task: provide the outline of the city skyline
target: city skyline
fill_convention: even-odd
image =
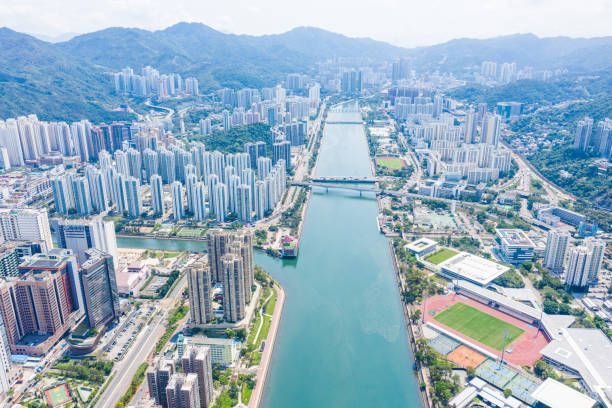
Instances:
[[[156,30],[163,29],[179,22],[200,22],[224,33],[255,35],[279,34],[300,26],[311,26],[339,33],[351,37],[367,37],[405,47],[413,47],[437,44],[457,38],[488,38],[519,33],[532,33],[541,37],[567,36],[572,37],[596,37],[612,35],[605,22],[612,17],[612,4],[603,0],[588,0],[578,9],[571,0],[556,1],[548,0],[507,0],[487,5],[471,0],[458,3],[447,0],[440,0],[425,5],[414,2],[403,3],[393,0],[386,0],[373,8],[368,3],[352,4],[342,1],[331,4],[321,1],[312,2],[308,8],[302,7],[298,14],[290,5],[269,1],[255,5],[241,0],[210,4],[199,3],[188,0],[173,3],[172,12],[160,1],[147,2],[146,7],[135,0],[120,3],[105,1],[88,6],[75,1],[62,2],[60,15],[56,3],[27,0],[16,6],[3,8],[0,12],[0,26],[4,26],[49,40],[66,40],[72,36],[116,26]],[[113,23],[109,25],[107,17],[111,13],[114,17]]]

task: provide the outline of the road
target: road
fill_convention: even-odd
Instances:
[[[166,324],[166,320],[167,310],[156,316],[153,322],[139,334],[136,341],[132,347],[129,357],[116,364],[113,370],[115,375],[102,395],[96,405],[102,408],[111,408],[115,407],[120,398],[127,390],[138,368],[148,357],[150,353],[154,350],[157,340],[164,332]]]
[[[96,406],[103,408],[111,408],[115,407],[120,398],[127,390],[139,366],[148,359],[149,355],[154,351],[157,342],[164,332],[166,328],[166,318],[169,311],[175,303],[182,295],[187,279],[185,274],[179,281],[170,294],[166,298],[162,300],[162,311],[158,313],[151,324],[147,326],[139,333],[132,346],[129,353],[123,360],[116,364],[113,370],[114,376],[105,391],[100,398]]]

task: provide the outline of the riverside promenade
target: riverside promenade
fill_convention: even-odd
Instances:
[[[277,302],[266,342],[259,368],[257,374],[256,384],[253,390],[248,406],[250,408],[256,408],[259,406],[263,392],[276,337],[281,318],[285,300],[285,294],[283,288],[276,284],[275,285],[278,296]]]

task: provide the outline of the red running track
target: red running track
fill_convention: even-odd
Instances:
[[[456,294],[449,294],[447,295],[437,295],[426,300],[426,310],[423,310],[423,305],[421,305],[421,310],[425,317],[425,322],[429,322],[444,329],[460,338],[480,347],[499,357],[501,356],[501,352],[490,347],[484,345],[459,332],[448,327],[434,319],[435,315],[456,303],[464,303],[518,327],[526,331],[521,336],[512,343],[506,347],[505,360],[515,365],[520,366],[524,365],[531,366],[533,362],[541,358],[540,351],[549,343],[543,332],[521,320],[462,295]],[[435,311],[434,316],[429,312]],[[507,351],[512,349],[512,353]]]

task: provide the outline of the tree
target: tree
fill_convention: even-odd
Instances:
[[[506,389],[503,391],[505,399],[506,398],[510,398],[508,397],[512,396],[512,390],[510,389]]]
[[[470,366],[469,365],[466,369],[467,378],[470,379],[474,378],[476,374],[474,368]]]
[[[418,321],[421,317],[421,311],[422,310],[418,309],[412,313],[410,317],[411,321],[414,323],[418,322]]]
[[[559,310],[559,304],[551,300],[545,300],[543,304],[544,306],[544,312],[548,314],[558,314]]]

